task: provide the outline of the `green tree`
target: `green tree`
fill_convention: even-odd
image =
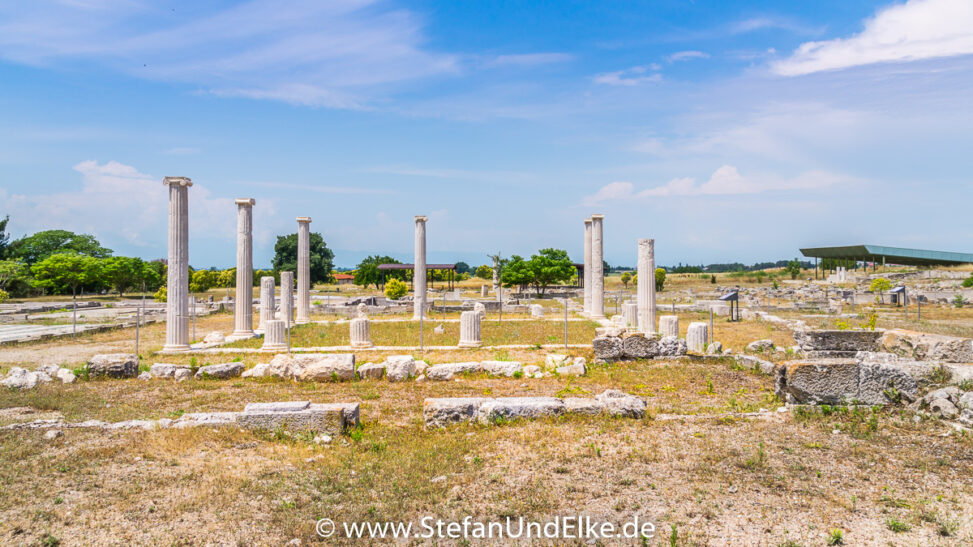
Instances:
[[[633,275],[629,272],[623,272],[620,279],[626,289],[632,280]]]
[[[100,273],[100,261],[93,257],[69,253],[60,253],[51,255],[30,267],[34,276],[36,284],[56,294],[70,293],[76,295],[78,289],[97,280]]]
[[[500,276],[500,282],[506,287],[518,286],[522,289],[532,283],[534,278],[529,263],[518,255],[512,255],[505,264]]]
[[[140,288],[145,275],[146,264],[139,258],[125,257],[119,256],[106,258],[101,261],[101,280],[118,293],[119,297],[123,296],[124,292],[131,288],[136,287]]]
[[[211,288],[215,286],[218,280],[219,276],[218,272],[207,270],[198,270],[193,272],[192,272],[189,285],[189,291],[192,293],[202,293],[207,291]]]
[[[789,274],[792,280],[796,279],[801,273],[801,264],[799,260],[795,259],[789,261],[785,267],[784,271]]]
[[[880,277],[872,280],[870,284],[870,291],[875,292],[884,292],[889,291],[892,287],[891,281],[885,278]]]
[[[492,279],[493,271],[491,267],[487,265],[481,265],[476,268],[475,272],[475,276],[481,279]]]
[[[327,246],[320,233],[310,233],[309,240],[310,261],[309,266],[311,284],[333,282],[332,274],[334,254]],[[282,271],[290,271],[297,272],[297,233],[284,236],[278,236],[275,246],[275,254],[272,264],[273,268],[278,274]]]
[[[28,278],[29,271],[24,263],[14,260],[0,260],[0,290],[6,290],[8,286],[20,280]]]
[[[236,286],[236,266],[231,268],[220,271],[217,276],[217,282],[216,286],[222,288],[231,288]]]
[[[461,261],[455,264],[456,268],[456,273],[459,274],[467,273],[471,271],[471,267],[465,262]]]
[[[64,230],[47,230],[26,236],[11,243],[8,251],[13,258],[19,258],[30,266],[54,254],[63,253],[71,253],[98,258],[105,258],[111,256],[112,251],[101,246],[94,236],[86,234],[77,234]]]
[[[0,220],[0,260],[6,258],[8,250],[10,234],[7,231],[7,227],[9,220],[9,215]]]
[[[569,280],[576,271],[567,251],[553,248],[546,248],[531,256],[528,267],[532,275],[532,282],[538,289],[542,296],[548,286]]]
[[[655,273],[655,286],[657,292],[661,292],[663,290],[666,278],[666,270],[663,268],[656,268]]]
[[[377,267],[382,264],[401,264],[399,261],[387,256],[380,256],[376,255],[367,257],[359,263],[354,274],[354,284],[367,288],[369,285],[373,285],[377,288],[382,279],[382,273]],[[386,279],[394,278],[401,280],[404,276],[404,271],[400,270],[390,270],[386,272]]]
[[[397,279],[393,278],[386,281],[384,293],[386,297],[391,300],[396,300],[404,296],[408,290],[406,283]]]

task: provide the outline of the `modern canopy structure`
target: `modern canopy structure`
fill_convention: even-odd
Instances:
[[[870,262],[874,265],[881,264],[890,264],[920,266],[943,266],[973,263],[973,254],[941,251],[913,249],[864,244],[859,245],[831,247],[803,248],[799,250],[806,257],[811,257],[823,259],[849,260],[859,262]]]

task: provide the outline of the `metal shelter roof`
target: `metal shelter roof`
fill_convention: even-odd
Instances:
[[[801,253],[806,257],[825,258],[889,263],[894,264],[923,266],[928,265],[951,265],[973,263],[973,254],[941,251],[913,249],[864,244],[860,245],[830,247],[804,248],[800,249]]]

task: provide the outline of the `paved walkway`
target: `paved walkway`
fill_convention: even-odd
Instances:
[[[353,348],[349,346],[324,346],[320,347],[294,347],[289,350],[293,353],[366,352],[407,351],[445,351],[470,350],[470,348],[461,348],[457,346],[406,346],[374,346],[370,348]],[[259,348],[195,348],[187,352],[174,352],[160,351],[159,354],[183,354],[187,353],[206,354],[237,353],[248,354],[275,354],[286,353],[286,351],[274,350],[263,350]],[[529,344],[510,344],[506,345],[483,346],[472,350],[517,349],[532,349],[538,346]],[[541,349],[550,350],[565,349],[565,344],[548,344],[540,345]],[[568,344],[567,348],[585,349],[592,348],[592,344]]]
[[[72,325],[42,325],[20,324],[0,324],[0,343],[35,340],[47,337],[55,337],[69,335],[72,333]],[[105,324],[79,324],[77,328],[78,334],[86,331],[103,329],[112,326]]]

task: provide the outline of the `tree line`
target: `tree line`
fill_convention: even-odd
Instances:
[[[155,292],[157,299],[164,300],[168,269],[165,259],[145,260],[137,257],[115,256],[112,250],[103,246],[93,235],[75,233],[65,230],[45,230],[11,241],[8,230],[9,216],[0,220],[0,302],[10,297],[112,292],[120,296],[135,291]],[[296,271],[297,253],[297,233],[278,236],[271,270],[259,269],[253,271],[253,285],[257,286],[261,277],[273,276],[279,285],[281,271]],[[333,255],[320,233],[310,233],[310,277],[312,283],[333,282]],[[212,268],[199,270],[189,267],[189,290],[194,293],[201,293],[213,288],[230,288],[236,286],[236,268],[220,269]]]

